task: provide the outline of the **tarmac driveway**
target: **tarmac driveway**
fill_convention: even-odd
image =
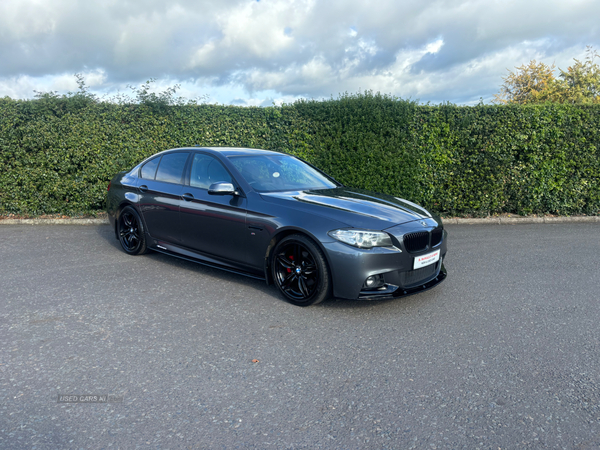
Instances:
[[[50,226],[4,225],[0,232],[0,448],[263,448],[490,448],[600,449],[600,224],[475,225],[449,225],[448,279],[434,290],[404,299],[375,303],[335,300],[307,309],[285,304],[272,285],[153,253],[135,258],[122,253],[109,226]],[[112,396],[108,403],[58,403],[60,395]]]

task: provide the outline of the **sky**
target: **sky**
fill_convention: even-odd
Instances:
[[[533,59],[565,69],[573,63],[573,58],[584,59],[587,44],[600,51],[600,0],[259,0],[0,0],[0,97],[33,98],[35,91],[64,94],[78,90],[75,74],[82,74],[91,92],[109,98],[154,79],[153,89],[158,92],[179,84],[178,95],[203,102],[249,106],[267,106],[305,99],[337,98],[341,93],[356,93],[368,90],[425,103],[447,102],[468,105],[491,102],[509,71]]]

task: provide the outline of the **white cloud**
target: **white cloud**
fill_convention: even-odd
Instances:
[[[192,98],[208,93],[216,102],[255,105],[304,97],[325,98],[339,93],[368,89],[423,101],[468,103],[493,97],[507,71],[534,58],[565,69],[574,57],[583,58],[586,44],[600,48],[599,2],[592,0],[561,1],[555,0],[531,0],[524,2],[481,0],[434,0],[426,3],[403,0],[381,0],[375,3],[361,0],[102,0],[4,0],[0,3],[0,96],[31,97],[33,90],[66,92],[77,88],[73,73],[85,73],[87,84],[96,92],[110,94],[125,90],[128,84],[138,85],[151,78],[158,79],[157,87],[181,84],[181,94]]]
[[[437,39],[437,40],[429,44],[425,47],[425,52],[434,54],[439,52],[442,47],[444,43],[443,39]]]
[[[0,16],[3,17],[2,22],[2,30],[0,36],[3,40],[9,37],[13,39],[25,39],[30,37],[49,34],[55,31],[56,27],[55,11],[50,2],[46,1],[23,0],[18,2],[10,1],[5,1],[0,4]]]
[[[40,76],[36,77],[27,75],[22,75],[11,77],[0,78],[0,96],[7,96],[17,99],[23,99],[32,98],[36,92],[56,92],[59,94],[65,94],[69,92],[77,92],[79,88],[75,74],[62,73],[62,74]],[[106,82],[107,77],[105,72],[101,70],[94,70],[92,71],[84,71],[80,73],[83,77],[87,88],[102,88]]]

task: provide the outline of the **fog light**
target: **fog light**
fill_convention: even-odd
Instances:
[[[375,288],[380,287],[384,285],[383,275],[379,274],[377,275],[369,276],[365,281],[363,285],[363,287],[368,288]]]

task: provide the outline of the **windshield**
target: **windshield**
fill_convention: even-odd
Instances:
[[[257,155],[235,156],[228,157],[231,162],[249,184],[258,192],[263,192],[299,190],[328,189],[338,187],[336,183],[325,175],[307,164],[289,155],[282,155],[273,154],[269,155]]]

